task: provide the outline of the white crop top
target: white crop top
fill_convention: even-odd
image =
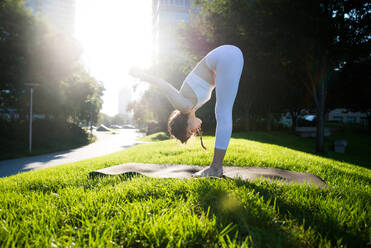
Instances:
[[[194,109],[198,109],[200,107],[210,99],[211,97],[212,92],[215,87],[216,86],[210,84],[195,73],[192,72],[186,77],[185,81],[192,89],[196,95],[197,97],[197,103],[194,107]]]

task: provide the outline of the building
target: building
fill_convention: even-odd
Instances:
[[[75,0],[25,0],[25,7],[30,8],[32,12],[36,14],[40,14],[60,29],[68,33],[72,34],[74,33],[75,19]]]
[[[153,0],[152,4],[153,20],[153,32],[154,54],[155,63],[158,62],[158,58],[162,56],[172,56],[177,55],[176,35],[176,26],[181,22],[189,22],[190,18],[189,13],[191,9],[191,0]]]
[[[121,89],[119,93],[119,107],[118,105],[119,113],[122,114],[129,114],[129,111],[127,111],[127,107],[130,102],[130,101],[132,98],[132,90],[130,87],[126,87],[126,88]]]

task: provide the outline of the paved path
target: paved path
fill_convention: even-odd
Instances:
[[[117,134],[113,134],[110,132],[97,132],[93,133],[97,136],[97,141],[89,145],[67,151],[59,152],[43,155],[34,156],[2,161],[0,161],[0,177],[7,177],[18,173],[36,169],[40,169],[67,163],[74,162],[113,153],[143,142],[136,141],[137,138],[143,135],[134,129],[122,129]]]

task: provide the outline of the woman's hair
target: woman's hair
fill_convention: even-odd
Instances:
[[[184,114],[177,110],[176,110],[171,113],[171,114],[168,121],[168,131],[171,136],[172,137],[176,138],[182,142],[182,143],[186,143],[188,140],[193,134],[187,131],[188,122],[189,116],[189,114]],[[202,133],[200,129],[198,131],[201,141],[201,145],[204,150],[206,150],[206,148],[203,143],[202,138]]]
[[[177,110],[176,110],[171,113],[171,114],[168,121],[168,131],[171,136],[176,138],[182,142],[182,143],[186,143],[188,140],[192,135],[191,133],[187,132],[187,128],[188,124],[189,114],[184,114]]]

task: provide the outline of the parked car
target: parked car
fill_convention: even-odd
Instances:
[[[135,126],[128,124],[127,125],[123,125],[122,128],[125,129],[135,129]]]
[[[122,129],[123,127],[119,125],[111,125],[110,128],[117,129]]]

